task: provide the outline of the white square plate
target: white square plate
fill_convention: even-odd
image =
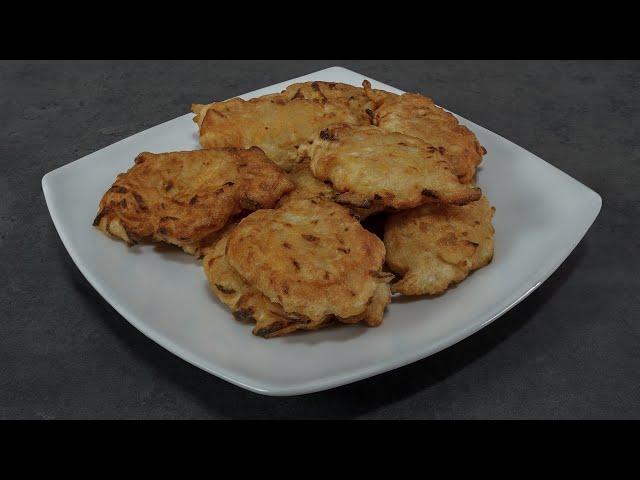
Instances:
[[[292,395],[320,391],[366,378],[422,359],[468,337],[519,303],[551,275],[572,251],[594,221],[602,205],[600,196],[553,166],[511,142],[460,117],[460,121],[474,132],[487,150],[477,181],[496,209],[494,220],[496,245],[494,261],[439,298],[396,299],[389,307],[382,325],[377,328],[354,326],[328,329],[267,340],[251,335],[251,326],[239,323],[212,295],[199,262],[180,251],[159,252],[152,246],[126,247],[125,243],[108,238],[91,225],[101,196],[112,183],[117,173],[128,170],[139,151],[160,152],[199,149],[197,130],[190,113],[123,140],[46,174],[42,182],[47,205],[58,233],[74,262],[93,287],[130,323],[154,341],[185,360],[229,382],[258,393],[272,395]],[[337,66],[240,96],[245,99],[283,90],[289,83],[318,80],[342,82],[359,86],[367,78],[374,88],[403,93],[397,89]]]

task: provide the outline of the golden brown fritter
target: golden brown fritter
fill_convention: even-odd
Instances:
[[[363,314],[381,283],[386,289],[391,276],[381,271],[385,254],[384,245],[380,239],[363,228],[347,209],[331,201],[316,198],[288,202],[278,209],[257,211],[244,218],[231,233],[226,252],[231,265],[247,283],[255,287],[273,302],[282,305],[286,312],[305,316],[315,322],[321,321],[332,315],[342,318]]]
[[[213,292],[219,300],[228,306],[238,320],[255,322],[253,333],[260,336],[267,337],[279,336],[297,330],[306,330],[320,328],[325,322],[312,322],[307,318],[286,313],[282,308],[282,306],[272,302],[255,288],[247,284],[231,266],[226,255],[226,250],[230,229],[228,229],[221,237],[213,249],[208,252],[203,259],[203,266]]]
[[[494,247],[492,218],[496,208],[491,207],[487,198],[483,196],[480,200],[463,206],[450,206],[428,205],[390,215],[385,227],[384,241],[387,251],[386,263],[392,271],[402,275],[402,279],[392,286],[392,291],[407,295],[438,294],[443,292],[452,284],[462,281],[470,272],[488,264],[493,257]]]
[[[302,98],[319,101],[323,103],[335,103],[343,106],[354,114],[358,120],[357,124],[370,124],[373,117],[374,102],[369,97],[363,87],[356,87],[348,84],[332,82],[315,81],[315,82],[296,83],[287,87],[282,93],[286,95],[288,99]]]
[[[244,210],[252,211],[262,208],[272,208],[282,195],[292,190],[294,186],[277,166],[267,159],[261,149],[253,148],[245,150],[230,148],[226,149],[190,151],[156,154],[145,152],[138,155],[135,160],[135,165],[126,172],[118,175],[115,182],[101,199],[99,212],[93,224],[109,235],[122,239],[130,245],[143,240],[161,241],[179,246],[189,253],[198,254],[201,247],[215,240],[215,233],[227,224],[230,218]]]
[[[476,168],[482,161],[482,155],[487,152],[480,144],[475,135],[466,127],[460,124],[452,114],[435,105],[430,98],[414,93],[406,93],[402,95],[397,95],[387,92],[373,91],[365,86],[365,90],[376,106],[373,124],[388,131],[397,132],[416,137],[437,148],[449,163],[454,174],[464,183],[469,183],[473,181]]]
[[[477,187],[460,183],[438,150],[419,139],[398,133],[386,131],[374,126],[355,126],[344,124],[337,124],[324,128],[305,150],[311,159],[310,166],[314,176],[323,181],[330,181],[335,189],[342,193],[336,200],[361,207],[382,206],[397,209],[407,209],[429,202],[451,203],[461,205],[480,198],[481,192]]]
[[[307,159],[296,165],[292,169],[287,175],[290,180],[296,185],[295,189],[286,195],[282,197],[278,203],[279,206],[293,200],[316,198],[321,198],[334,201],[339,198],[340,193],[331,187],[329,183],[322,182],[313,176],[309,166],[309,160]],[[361,208],[347,204],[346,206],[358,220],[362,221],[369,216],[382,210],[385,207],[379,206],[371,206],[368,208]]]
[[[200,126],[200,143],[204,148],[223,147],[231,146],[244,148],[255,145],[263,149],[269,158],[286,170],[290,170],[300,158],[298,151],[299,147],[308,142],[324,127],[333,123],[342,122],[353,124],[370,124],[370,117],[366,111],[372,104],[365,94],[363,89],[342,84],[319,82],[293,84],[281,93],[268,95],[245,101],[239,98],[207,105],[192,105],[192,111],[196,114],[194,121]]]
[[[381,323],[384,311],[390,300],[390,291],[386,283],[379,284],[369,305],[363,314],[345,319],[337,319],[331,316],[315,321],[301,315],[287,314],[281,305],[272,302],[258,290],[245,282],[229,263],[226,254],[226,248],[231,227],[227,227],[217,243],[205,256],[203,260],[203,266],[213,292],[217,298],[231,309],[235,317],[243,321],[256,322],[252,332],[256,335],[268,338],[280,336],[300,330],[315,330],[339,321],[343,323],[355,323],[362,322],[370,326],[376,326]]]

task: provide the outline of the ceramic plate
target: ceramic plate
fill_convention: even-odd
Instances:
[[[488,152],[478,173],[478,183],[497,210],[494,219],[496,247],[494,261],[439,298],[394,299],[380,327],[345,326],[267,340],[251,335],[251,325],[239,323],[212,295],[199,261],[178,251],[159,251],[153,246],[126,247],[123,242],[110,239],[92,226],[100,197],[112,183],[117,173],[128,170],[139,151],[160,152],[199,149],[197,130],[190,113],[123,140],[46,174],[42,182],[47,205],[58,233],[74,262],[93,287],[130,323],[154,341],[181,358],[229,382],[258,393],[272,395],[292,395],[320,391],[379,374],[429,356],[473,334],[519,303],[551,275],[573,250],[597,216],[602,203],[599,195],[548,163],[511,142],[463,118],[458,119],[475,133]],[[374,87],[402,94],[398,89],[336,66],[240,96],[246,99],[282,90],[292,82],[320,80],[360,85],[367,78]]]

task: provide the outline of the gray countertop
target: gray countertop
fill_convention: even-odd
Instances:
[[[239,61],[235,62],[99,61],[0,62],[0,342],[0,418],[360,418],[383,419],[542,418],[640,418],[640,286],[639,263],[640,175],[640,62],[610,61]],[[245,391],[191,366],[139,333],[96,293],[71,261],[49,217],[40,185],[43,174],[137,132],[188,112],[190,104],[222,99],[338,64],[404,90],[422,92],[443,106],[519,144],[599,192],[603,199],[603,208],[593,227],[563,265],[531,296],[487,328],[439,354],[391,372],[330,391],[290,398],[265,397]]]

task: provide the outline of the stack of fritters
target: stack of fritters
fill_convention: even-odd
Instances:
[[[230,227],[213,250],[204,257],[203,264],[216,296],[231,308],[238,318],[257,322],[253,332],[262,336],[275,336],[294,331],[316,329],[335,321],[346,323],[364,322],[368,325],[379,325],[391,295],[388,283],[392,276],[382,271],[385,255],[384,244],[378,237],[364,229],[347,209],[329,200],[313,198],[290,201],[278,209],[256,211],[245,218],[236,226]]]
[[[336,83],[314,82],[291,85],[282,92],[245,101],[236,99],[192,107],[203,150],[160,154],[140,153],[130,171],[120,175],[102,198],[94,224],[106,233],[132,244],[141,241],[167,241],[203,258],[204,269],[214,294],[241,320],[255,322],[254,334],[272,338],[299,330],[313,330],[335,323],[380,324],[392,291],[407,295],[439,294],[493,259],[493,207],[474,183],[475,173],[485,151],[471,131],[427,98],[417,94],[398,95],[374,89],[365,81],[362,88]],[[383,241],[359,223],[374,214],[386,216]]]
[[[343,84],[319,82],[300,84],[293,84],[281,93],[263,96],[246,101],[238,98],[207,105],[193,105],[192,109],[196,115],[194,119],[200,128],[200,143],[205,148],[233,146],[244,148],[255,146],[260,147],[271,160],[286,170],[290,170],[300,158],[298,149],[315,136],[324,128],[334,123],[344,122],[356,125],[369,125],[371,120],[367,111],[372,112],[373,104],[362,89]]]

